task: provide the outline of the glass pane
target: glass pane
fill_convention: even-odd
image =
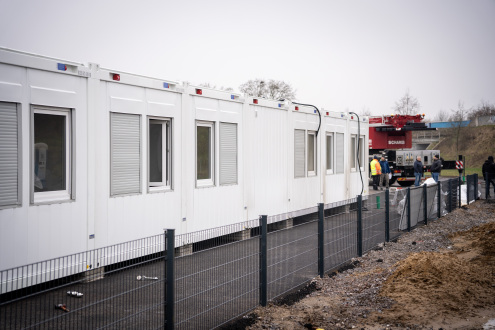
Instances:
[[[326,138],[326,159],[327,169],[332,169],[332,136],[328,135]]]
[[[202,126],[198,126],[197,129],[197,180],[211,179],[211,152],[210,148],[211,134],[211,127]]]
[[[162,143],[163,139],[162,132],[162,123],[150,123],[149,128],[149,166],[149,181],[155,183],[163,181]]]
[[[353,137],[351,139],[351,153],[350,157],[351,163],[351,168],[356,168],[356,139],[357,138]]]
[[[315,152],[314,142],[315,144],[315,136],[312,134],[308,134],[308,171],[315,171],[315,160],[314,162],[315,155],[314,150]]]
[[[40,114],[36,113],[34,116],[34,191],[38,192],[66,190],[66,123],[67,117],[65,116],[46,114]]]

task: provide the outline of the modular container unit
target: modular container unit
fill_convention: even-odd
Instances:
[[[353,197],[361,192],[357,150],[360,146],[359,159],[367,159],[367,120],[362,121],[360,133],[355,118],[346,113],[320,112],[315,108],[290,102],[256,98],[107,69],[91,63],[87,65],[4,49],[0,49],[0,251],[0,271],[11,268],[159,234],[166,228],[175,228],[178,235],[255,219],[261,214],[270,215],[272,222],[315,212],[317,202],[330,203]],[[73,272],[110,264],[118,257],[107,255],[90,264],[72,265]],[[128,258],[139,256],[143,247],[136,245],[136,251],[127,251]],[[164,247],[146,247],[148,253]],[[209,236],[225,234],[211,230]],[[368,167],[361,161],[361,169],[366,172]],[[195,242],[186,242],[177,241],[178,246]]]

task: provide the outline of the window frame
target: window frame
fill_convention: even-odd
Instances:
[[[210,187],[215,186],[215,154],[216,156],[215,147],[215,122],[209,121],[196,121],[195,130],[195,179],[197,188],[206,187]],[[206,179],[198,179],[198,170],[197,166],[198,160],[198,127],[206,127],[210,128],[210,174],[210,178]]]
[[[360,171],[364,171],[365,167],[365,158],[365,135],[361,135],[358,140],[359,154],[360,160],[359,158],[359,163]]]
[[[349,158],[350,162],[349,167],[351,172],[355,172],[357,169],[357,155],[356,155],[358,144],[357,134],[351,134],[350,139],[350,156]]]
[[[325,149],[326,153],[325,164],[326,170],[326,174],[334,174],[334,134],[331,132],[326,132],[325,143],[326,148]],[[328,155],[330,155],[330,165],[329,162]],[[328,143],[329,141],[328,141],[330,137],[330,143]]]
[[[173,172],[172,168],[173,160],[173,134],[172,136],[173,128],[173,122],[172,118],[167,118],[148,116],[147,125],[147,172],[148,170],[147,180],[148,192],[156,192],[173,190]],[[162,182],[152,182],[150,177],[151,173],[150,167],[151,163],[151,143],[150,136],[151,130],[150,128],[151,124],[161,124],[162,128]]]
[[[30,146],[31,152],[30,171],[31,175],[30,186],[31,204],[35,204],[56,203],[75,199],[74,190],[74,180],[73,176],[75,168],[75,163],[74,140],[73,133],[74,129],[72,109],[38,106],[31,106],[31,127]],[[34,118],[35,114],[44,114],[61,116],[65,117],[65,178],[66,186],[64,190],[41,192],[35,192],[34,189],[35,178],[34,171],[35,149],[35,145],[34,141],[35,133]]]
[[[316,131],[312,131],[308,130],[306,133],[307,138],[306,139],[306,163],[307,175],[308,177],[317,175],[317,142]],[[310,170],[309,167],[310,155],[309,151],[310,147],[309,145],[310,141],[310,136],[313,136],[313,170]]]

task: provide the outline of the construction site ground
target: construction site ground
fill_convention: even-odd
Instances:
[[[359,258],[353,259],[347,269],[327,275],[323,278],[315,278],[308,286],[265,307],[259,307],[241,320],[224,328],[249,329],[438,329],[495,329],[495,202],[482,200],[457,210],[401,236],[397,242],[389,242]]]

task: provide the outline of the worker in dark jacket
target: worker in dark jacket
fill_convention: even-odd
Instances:
[[[437,182],[439,181],[439,177],[441,170],[442,164],[440,160],[438,155],[434,155],[434,159],[431,169],[432,178]]]
[[[380,188],[382,191],[383,187],[389,188],[389,176],[391,173],[391,171],[388,162],[385,158],[386,157],[382,156],[380,161],[380,165],[382,173],[380,179]]]
[[[493,156],[489,156],[487,160],[485,162],[482,167],[482,171],[483,177],[487,186],[487,193],[488,191],[487,197],[490,197],[489,192],[490,194],[490,183],[493,185],[494,189],[494,195],[495,193],[495,165]]]
[[[421,161],[421,156],[417,156],[417,158],[413,165],[414,169],[415,181],[415,186],[419,186],[421,181],[421,178],[423,174],[423,165]]]

